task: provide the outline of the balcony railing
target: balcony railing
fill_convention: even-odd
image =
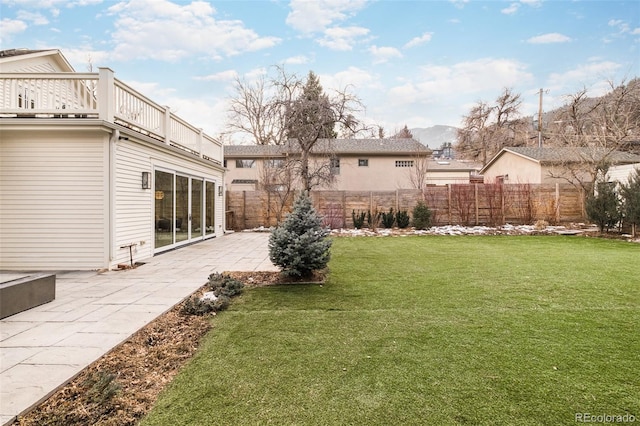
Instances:
[[[223,152],[221,143],[209,136],[199,129],[172,113],[168,107],[159,105],[122,82],[114,78],[113,71],[107,68],[100,68],[98,73],[0,73],[0,118],[94,118],[118,124],[165,143],[187,151],[218,164],[222,162]]]

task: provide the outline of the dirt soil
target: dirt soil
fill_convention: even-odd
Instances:
[[[16,425],[134,425],[151,409],[161,392],[171,381],[181,368],[195,353],[203,336],[216,324],[211,321],[212,316],[194,316],[181,314],[179,304],[140,330],[123,343],[85,369],[74,379],[33,410],[17,420]],[[224,272],[251,287],[296,282],[281,276],[279,272]],[[313,280],[321,280],[323,276],[319,275]]]

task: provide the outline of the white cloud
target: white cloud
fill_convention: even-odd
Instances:
[[[402,85],[394,87],[388,92],[394,104],[401,104],[407,102],[426,102],[441,97],[459,94],[476,94],[488,91],[497,92],[503,88],[522,85],[533,80],[533,75],[528,72],[525,65],[514,60],[506,59],[483,58],[475,61],[463,62],[450,66],[426,66],[422,68],[420,76],[413,81],[409,81]]]
[[[218,82],[225,81],[231,81],[238,77],[238,73],[234,70],[228,70],[220,72],[213,74],[202,76],[194,77],[195,80],[202,81],[214,81]]]
[[[365,89],[380,89],[378,77],[363,69],[354,66],[350,66],[346,70],[340,71],[332,75],[323,74],[319,76],[323,85],[326,90],[341,90],[348,86],[352,87],[353,91],[357,93]]]
[[[404,48],[409,48],[417,46],[428,42],[432,39],[433,33],[431,32],[426,32],[419,36],[414,38],[404,45]]]
[[[305,64],[310,62],[311,60],[307,56],[303,55],[298,55],[296,56],[290,57],[284,60],[284,64],[297,65]]]
[[[197,1],[187,4],[176,4],[166,0],[132,0],[119,3],[109,8],[109,14],[116,15],[115,28],[111,38],[116,45],[114,52],[117,59],[127,60],[133,57],[144,59],[149,58],[167,61],[175,61],[193,54],[204,55],[216,59],[271,47],[279,43],[281,39],[274,37],[263,37],[246,28],[240,20],[218,20],[214,18],[215,10],[209,3]]]
[[[361,41],[369,34],[369,30],[362,27],[353,26],[349,27],[335,27],[326,29],[323,37],[317,40],[317,43],[332,50],[345,51],[349,51],[353,49],[353,45]]]
[[[29,12],[24,10],[17,11],[16,17],[21,20],[28,21],[35,25],[45,25],[49,23],[48,19],[40,13]]]
[[[374,45],[367,50],[372,54],[373,58],[373,62],[376,64],[387,62],[392,59],[397,58],[402,58],[402,54],[397,48],[391,47],[378,47]]]
[[[559,43],[563,43],[572,41],[571,37],[558,33],[548,33],[538,36],[532,37],[527,40],[527,43],[534,44],[542,44]]]
[[[11,39],[12,35],[23,33],[27,28],[27,24],[23,21],[19,20],[15,20],[4,18],[0,23],[2,30],[0,33],[0,42],[4,43]]]
[[[327,28],[336,22],[345,20],[366,6],[367,0],[319,0],[315,1],[303,0],[291,0],[290,5],[291,10],[286,19],[286,24],[299,31],[306,34],[318,32],[322,32]]]
[[[449,0],[456,8],[461,9],[465,6],[464,5],[468,3],[470,1],[468,0]]]
[[[573,69],[560,73],[552,73],[548,79],[548,86],[558,93],[561,92],[567,93],[576,91],[583,87],[590,87],[594,97],[606,92],[607,81],[612,79],[621,67],[618,63],[610,61],[592,61],[585,64],[580,65]]]
[[[520,4],[518,3],[512,3],[507,7],[501,10],[501,13],[509,15],[514,14],[519,10]]]

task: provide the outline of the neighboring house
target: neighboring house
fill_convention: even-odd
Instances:
[[[383,191],[414,188],[411,176],[422,169],[425,173],[424,184],[469,183],[470,174],[475,173],[479,168],[453,160],[437,161],[431,159],[431,151],[426,147],[414,139],[323,139],[318,142],[312,153],[312,160],[323,158],[331,163],[331,169],[335,176],[335,181],[328,187],[322,187],[317,189]],[[270,180],[269,169],[280,166],[289,159],[297,157],[296,150],[290,145],[275,146],[255,145],[224,145],[224,156],[227,169],[227,190],[253,190],[261,188],[264,183],[279,184]]]
[[[640,162],[640,156],[629,153],[617,151],[604,153],[603,151],[593,148],[581,148],[565,147],[561,148],[543,147],[505,147],[488,162],[480,172],[484,177],[484,183],[502,182],[507,183],[529,183],[533,184],[566,183],[577,178],[586,182],[591,181],[589,170],[593,165],[594,161],[600,161],[606,154],[607,161],[612,165],[622,165]]]
[[[0,52],[0,233],[0,270],[85,270],[111,268],[137,261],[186,244],[221,235],[224,231],[224,176],[222,145],[195,127],[115,78],[112,70],[100,67],[98,73],[77,73],[58,50],[12,50]]]
[[[618,182],[621,184],[627,185],[633,171],[636,170],[640,171],[640,162],[635,164],[628,164],[612,166],[608,171],[607,175],[608,181],[613,182]]]

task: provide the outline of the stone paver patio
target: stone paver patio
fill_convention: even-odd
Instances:
[[[21,414],[31,409],[73,378],[89,365],[147,324],[171,308],[206,283],[210,273],[228,271],[273,271],[277,269],[268,258],[268,233],[240,232],[205,241],[162,254],[146,260],[144,265],[132,270],[98,273],[94,271],[68,272],[57,273],[56,296],[54,301],[0,320],[0,424],[9,425]]]

